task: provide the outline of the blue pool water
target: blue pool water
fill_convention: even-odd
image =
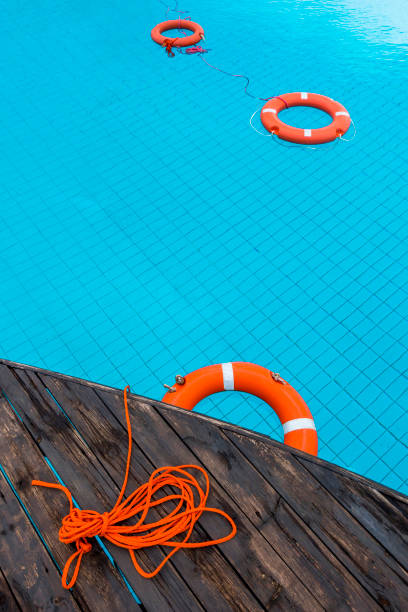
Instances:
[[[164,383],[173,383],[175,373],[185,373],[211,363],[238,360],[257,362],[281,373],[302,394],[314,415],[320,439],[320,456],[408,494],[407,276],[408,212],[407,150],[408,106],[406,87],[408,20],[401,1],[393,0],[384,7],[374,0],[282,0],[270,2],[191,0],[179,6],[206,29],[206,60],[225,70],[250,75],[250,92],[261,98],[296,90],[326,94],[345,105],[357,126],[356,139],[314,149],[286,147],[251,130],[248,119],[263,103],[244,95],[242,79],[228,77],[206,66],[198,55],[170,58],[150,40],[150,29],[165,18],[166,8],[156,0],[143,3],[109,0],[45,0],[41,4],[23,1],[1,2],[0,45],[0,134],[0,176],[1,356],[116,386],[129,383],[134,391],[160,400]],[[278,422],[271,409],[252,397],[226,393],[203,401],[198,410],[283,439]],[[304,108],[285,111],[284,120],[307,128],[326,124],[323,113]],[[257,114],[253,125],[263,131]]]

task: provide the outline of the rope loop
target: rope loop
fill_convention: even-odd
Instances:
[[[196,45],[196,46],[185,49],[184,52],[186,54],[194,54],[199,53],[201,54],[206,53],[210,50],[206,49],[205,49],[199,45]]]
[[[352,142],[356,136],[357,130],[356,126],[352,118],[350,116],[350,120],[353,126],[354,133],[353,133],[352,137],[348,139],[345,138],[344,139],[342,135],[340,135],[339,139],[345,142]]]
[[[236,526],[232,518],[222,510],[206,506],[210,488],[208,473],[200,466],[191,464],[160,467],[153,472],[147,482],[140,486],[124,499],[129,474],[132,443],[132,435],[126,394],[130,390],[128,386],[124,390],[124,403],[128,437],[128,450],[125,473],[121,491],[111,511],[102,513],[91,510],[82,510],[74,506],[72,495],[65,485],[33,480],[32,485],[61,490],[67,496],[70,506],[70,512],[63,518],[58,539],[65,544],[75,543],[77,550],[68,558],[62,574],[62,586],[67,589],[72,588],[77,579],[83,555],[91,551],[92,547],[87,538],[101,536],[117,546],[128,549],[135,568],[144,578],[153,578],[174,554],[182,548],[199,548],[224,543],[236,535]],[[230,524],[230,532],[223,537],[201,542],[190,542],[189,540],[196,523],[204,512],[221,515]],[[153,571],[149,572],[142,568],[135,557],[134,551],[157,545],[169,547],[170,551]],[[205,483],[204,488],[191,471],[201,476]],[[75,565],[70,581],[68,575],[74,561]],[[150,517],[151,509],[156,509],[155,516]],[[129,524],[129,519],[134,517],[136,522]]]
[[[79,571],[82,558],[84,554],[90,552],[92,548],[91,544],[85,539],[79,539],[76,543],[77,551],[70,556],[65,565],[62,575],[62,586],[66,589],[71,589],[74,585],[76,581]],[[71,566],[75,559],[77,559],[71,580],[67,582],[68,578],[68,574]]]

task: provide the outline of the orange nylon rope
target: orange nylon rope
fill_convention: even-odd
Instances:
[[[58,540],[67,544],[75,542],[77,550],[68,558],[62,574],[62,586],[68,590],[75,584],[83,555],[93,548],[87,538],[101,536],[120,547],[128,549],[135,568],[144,578],[153,578],[180,548],[197,548],[224,543],[236,535],[236,526],[231,517],[222,510],[206,506],[209,490],[209,479],[205,470],[197,465],[164,466],[155,470],[147,481],[122,501],[127,484],[131,458],[132,438],[127,399],[127,393],[131,389],[127,386],[124,390],[124,402],[128,436],[128,451],[124,481],[116,503],[110,512],[99,513],[91,510],[80,510],[74,506],[70,491],[64,485],[33,480],[31,485],[47,487],[63,491],[69,500],[70,508],[69,514],[63,518]],[[188,541],[196,523],[203,512],[211,512],[225,517],[231,526],[231,532],[224,537],[197,543]],[[145,571],[136,560],[134,550],[158,545],[167,546],[173,548],[152,572]],[[161,519],[147,522],[146,518],[150,508],[162,506],[168,502],[176,502],[176,506]],[[198,470],[204,477],[206,485],[204,490],[197,480],[187,469]],[[177,492],[152,499],[165,486],[175,487]],[[119,524],[139,514],[137,521],[132,525]],[[71,580],[67,583],[70,566],[76,560]],[[181,542],[173,539],[182,535]],[[198,494],[198,505],[195,498]]]

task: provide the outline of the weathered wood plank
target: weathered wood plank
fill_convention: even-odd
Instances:
[[[301,451],[292,448],[290,452],[295,455],[299,455],[324,466],[328,470],[333,471],[341,476],[343,475],[359,482],[365,486],[371,487],[389,497],[397,503],[401,501],[404,507],[408,502],[408,496],[396,490],[390,488],[382,484],[352,472],[335,464],[331,464],[317,457],[312,457]],[[0,359],[0,365],[4,365],[16,370],[30,371],[40,375],[47,375],[58,379],[76,383],[86,387],[90,387],[94,389],[101,389],[116,396],[118,389],[96,382],[94,382],[69,375],[51,371],[46,369],[19,363],[4,359]],[[197,418],[216,426],[221,426],[224,430],[235,431],[238,433],[246,433],[256,439],[265,440],[269,445],[281,448],[286,448],[282,444],[264,434],[246,429],[240,426],[235,425],[195,411],[192,415],[195,420]],[[137,399],[159,408],[166,405],[159,401],[152,399],[133,393],[132,395]],[[174,411],[184,412],[184,410],[171,406]]]
[[[405,513],[398,509],[396,505],[391,503],[383,494],[370,487],[364,487],[361,483],[346,477],[335,474],[327,470],[322,466],[303,458],[298,457],[297,460],[355,517],[384,547],[398,562],[401,566],[408,570],[408,504],[405,509]]]
[[[17,417],[4,397],[0,395],[0,461],[30,516],[35,523],[59,568],[63,567],[72,549],[58,541],[58,532],[62,518],[67,512],[67,503],[64,495],[58,492],[50,498],[49,491],[41,487],[31,487],[31,481],[34,475],[37,479],[55,483],[55,478],[38,447],[24,426]],[[81,569],[82,579],[75,588],[75,597],[81,609],[93,609],[93,606],[99,606],[101,610],[107,601],[112,601],[112,606],[125,607],[133,610],[139,608],[125,586],[119,574],[111,565],[98,546],[94,546],[92,552],[87,555],[87,562]],[[43,579],[46,580],[48,575],[44,570]]]
[[[224,544],[222,550],[247,584],[260,599],[262,604],[268,609],[273,608],[286,610],[292,607],[304,610],[319,610],[322,606],[317,600],[305,587],[289,566],[285,564],[273,548],[258,531],[254,529],[239,506],[226,495],[222,487],[212,480],[213,499],[216,506],[224,509],[237,523],[239,536]],[[179,464],[181,456],[186,463],[202,464],[174,431],[168,425],[155,407],[137,400],[131,397],[129,401],[134,437],[135,441],[143,441],[143,450],[157,465]],[[199,520],[211,537],[218,537],[212,517],[204,516]],[[119,411],[119,399],[98,389],[97,393],[115,411]],[[277,582],[284,587],[277,598],[276,587],[271,588]],[[157,432],[159,443],[148,432]]]
[[[25,372],[20,370],[4,381],[6,375],[2,375],[2,382],[14,397],[30,430],[39,440],[39,445],[69,488],[81,507],[88,507],[102,512],[113,507],[119,493],[120,488],[70,421],[50,397],[39,377],[33,372]],[[143,604],[150,609],[170,610],[174,606],[188,606],[192,610],[202,610],[201,604],[172,563],[168,563],[154,580],[146,580],[137,573],[126,550],[116,547],[105,541],[106,547],[121,569],[129,583],[138,595],[143,591]],[[142,565],[148,569],[153,569],[162,559],[162,554],[155,546],[138,552]],[[103,442],[98,450],[103,454],[106,450],[106,446]],[[88,555],[85,555],[82,565],[86,565]]]
[[[393,495],[392,494],[390,495],[388,491],[386,492],[380,490],[380,491],[384,496],[390,504],[391,503],[396,508],[403,514],[406,515],[408,512],[408,497],[404,498],[406,499],[397,498]]]
[[[147,589],[147,610],[198,610],[214,608],[223,612],[297,609],[302,610],[403,610],[408,597],[406,497],[351,473],[239,427],[133,396],[130,400],[134,445],[130,490],[145,481],[153,468],[164,464],[199,463],[209,472],[212,488],[211,504],[226,510],[237,521],[238,533],[235,539],[218,547],[178,553],[155,580],[132,580],[136,574],[125,551],[107,545],[135,590],[140,594]],[[29,487],[24,481],[34,476],[45,480],[56,481],[42,457],[47,455],[82,505],[101,511],[111,508],[121,484],[127,441],[123,420],[123,394],[118,390],[69,377],[0,361],[0,379],[14,394],[14,402],[22,406],[23,425],[11,411],[12,419],[23,434],[22,457],[17,457],[17,436],[7,468],[16,460],[22,463],[10,477],[14,485],[22,486],[21,498],[30,512],[52,505],[51,515],[39,527],[58,564],[63,565],[71,550],[57,541],[57,531],[67,506],[64,495]],[[101,566],[110,567],[106,558],[96,559],[98,551],[96,543],[92,552],[84,558],[78,583],[72,593],[82,609],[104,609],[85,597],[89,571],[95,575]],[[196,533],[199,539],[219,536],[226,526],[210,516],[202,516]],[[7,593],[6,604],[19,608],[5,574],[0,572],[0,591]],[[149,550],[140,554],[142,564],[149,568],[163,557],[161,551]],[[7,448],[0,419],[0,461]],[[124,609],[124,605],[111,601],[109,609]],[[46,384],[62,408],[47,394]],[[127,608],[134,610],[137,606],[132,599]],[[28,462],[24,454],[27,447],[31,454]],[[117,590],[125,591],[120,578]],[[99,574],[98,584],[106,579]],[[41,540],[31,527],[34,538]]]
[[[22,608],[18,604],[7,581],[3,572],[2,568],[0,566],[0,612],[21,612]]]
[[[384,485],[334,464],[294,448],[290,448],[290,454],[302,457],[325,467],[328,471],[332,471],[340,476],[346,476],[352,480],[360,483],[366,487],[370,487],[380,492],[389,497],[397,503],[402,502],[403,505],[408,504],[408,496],[403,493],[388,487]],[[235,432],[239,434],[246,434],[255,440],[261,440],[273,448],[288,450],[288,447],[267,435],[244,428],[198,412],[195,409],[194,412],[187,411],[194,420],[199,419],[210,424],[220,427],[225,431]],[[142,396],[135,395],[135,398],[154,406],[160,409],[165,406],[179,413],[185,413],[184,409],[169,405],[153,399],[146,398]],[[100,386],[108,393],[115,393],[113,388]]]
[[[0,495],[1,499],[0,510],[0,564],[7,579],[8,584],[12,586],[14,596],[22,608],[26,610],[56,609],[76,612],[79,608],[71,593],[62,587],[60,574],[54,564],[2,473],[0,471]]]
[[[408,576],[406,572],[343,506],[325,489],[310,474],[299,462],[295,464],[285,449],[274,448],[273,455],[269,445],[259,440],[255,441],[248,436],[227,431],[227,436],[272,485],[291,507],[365,588],[380,606],[387,610],[404,610],[408,599]]]
[[[31,380],[27,377],[22,381],[11,372],[2,370],[5,366],[0,366],[0,378],[3,389],[19,413],[42,452],[51,462],[80,504],[103,512],[108,504],[112,506],[119,492],[115,484],[103,470],[95,457],[64,415],[58,414],[51,398],[39,396]],[[31,487],[29,483],[32,477],[42,480],[55,482],[55,477],[47,466],[45,471],[33,457],[27,464],[16,459],[16,479],[21,480],[24,488],[17,486],[23,501],[31,506],[31,513],[37,522],[41,522],[41,532],[47,540],[58,541],[58,531],[63,517],[67,512],[67,502],[64,495],[37,487]],[[95,588],[103,606],[107,599],[119,608],[124,607],[135,609],[137,605],[121,579],[95,543],[92,552],[84,556],[79,577],[74,589],[88,592]],[[154,609],[170,610],[173,599],[177,600],[183,589],[177,576],[171,576],[170,570],[163,572],[164,578],[154,581],[146,581],[137,574],[127,552],[106,543],[109,551],[115,558],[136,593],[144,585],[144,593]],[[63,546],[58,549],[62,567],[72,550],[72,547]],[[52,508],[54,521],[47,523],[42,521],[42,507]],[[194,596],[186,593],[185,598],[192,610],[201,608]],[[35,499],[41,499],[40,508],[35,506]],[[26,437],[19,442],[29,446]],[[145,555],[144,560],[149,568],[149,557]],[[8,463],[11,474],[13,463]],[[19,375],[25,377],[25,373],[19,370]],[[37,447],[37,456],[43,458]],[[176,594],[169,596],[174,588]],[[6,455],[7,447],[2,454]]]
[[[325,608],[334,608],[360,611],[364,609],[380,609],[372,598],[330,551],[316,536],[264,478],[219,428],[215,430],[199,419],[192,419],[188,413],[182,414],[164,408],[160,411],[166,420],[207,468],[214,478],[225,487],[225,491],[238,503],[250,520],[254,528],[259,530],[300,579],[308,590],[315,595]]]
[[[117,414],[113,413],[99,397],[92,388],[83,386],[73,382],[54,378],[47,375],[41,375],[40,378],[63,408],[75,426],[94,451],[96,455],[105,465],[116,482],[121,484],[127,449],[127,432],[124,426],[123,398],[118,396]],[[216,546],[206,549],[180,551],[173,558],[173,562],[180,573],[208,609],[255,611],[263,609],[236,572],[228,562]],[[132,465],[129,477],[128,492],[146,482],[152,471],[158,467],[151,460],[136,443],[132,452]],[[206,540],[210,536],[197,525],[195,531],[200,540]],[[146,435],[152,434],[151,430]]]

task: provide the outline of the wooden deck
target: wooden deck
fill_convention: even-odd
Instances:
[[[238,610],[255,612],[263,610],[355,610],[359,612],[381,610],[408,611],[408,497],[252,432],[212,419],[131,394],[129,401],[134,441],[129,491],[145,482],[155,467],[198,462],[208,471],[211,483],[210,504],[223,509],[235,519],[239,531],[234,539],[217,547],[178,552],[155,579],[145,580],[136,573],[127,552],[105,542],[107,552],[114,558],[114,566],[95,540],[92,551],[84,556],[77,583],[70,592],[61,587],[60,571],[73,548],[57,541],[61,519],[68,511],[65,495],[30,485],[32,478],[56,482],[56,472],[72,492],[80,507],[102,511],[111,509],[121,486],[128,439],[124,423],[122,391],[18,364],[0,361],[0,490],[2,501],[0,508],[0,610],[88,610],[97,612],[131,610],[163,611]],[[225,524],[205,514],[199,521],[198,533],[204,540],[225,534]],[[151,548],[137,555],[148,569],[162,558],[163,550]],[[125,583],[123,575],[142,603],[138,603]]]

